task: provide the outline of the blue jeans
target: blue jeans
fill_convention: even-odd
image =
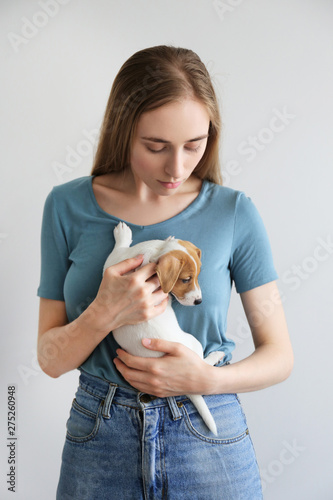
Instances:
[[[205,396],[205,400],[215,420],[219,434],[215,436],[208,430],[192,404],[185,396],[170,398],[158,398],[116,385],[82,371],[78,387],[67,424],[67,432],[62,457],[62,464],[56,500],[139,500],[143,499],[156,500],[160,499],[191,500],[262,500],[261,482],[255,454],[244,414],[236,394]]]

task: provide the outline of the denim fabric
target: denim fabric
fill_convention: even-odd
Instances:
[[[205,396],[205,400],[217,424],[218,436],[214,436],[206,427],[192,403],[184,396],[172,398],[157,398],[127,388],[123,388],[82,371],[78,389],[75,396],[67,423],[67,432],[62,458],[62,464],[56,500],[139,500],[143,499],[156,500],[160,499],[189,500],[260,500],[262,496],[259,472],[254,450],[243,411],[236,394]]]

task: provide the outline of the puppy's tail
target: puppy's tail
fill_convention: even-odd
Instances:
[[[202,418],[206,425],[211,431],[214,435],[217,435],[217,428],[214,420],[202,396],[200,395],[188,395],[189,398],[194,405],[197,409]]]

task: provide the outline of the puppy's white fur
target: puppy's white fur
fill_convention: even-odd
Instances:
[[[144,254],[144,260],[141,266],[151,262],[158,263],[159,259],[169,253],[177,255],[182,251],[183,259],[193,259],[192,266],[197,274],[188,286],[189,290],[187,290],[183,297],[178,297],[173,289],[169,290],[182,305],[193,305],[201,302],[201,291],[197,281],[197,276],[200,272],[200,268],[191,254],[186,247],[187,242],[170,237],[165,240],[152,240],[140,243],[132,247],[132,231],[125,223],[119,223],[114,230],[115,246],[105,263],[103,270],[124,260],[140,254]],[[203,352],[201,343],[193,336],[181,330],[171,305],[172,299],[170,295],[167,306],[164,313],[148,321],[135,325],[125,325],[113,331],[114,338],[121,347],[132,355],[146,357],[161,357],[164,353],[147,349],[142,344],[142,338],[158,338],[181,343],[195,352],[203,360]],[[204,400],[201,395],[187,395],[197,409],[209,429],[217,436],[217,431],[215,422]],[[223,358],[224,353],[219,351],[208,354],[204,361],[211,365],[215,364]]]

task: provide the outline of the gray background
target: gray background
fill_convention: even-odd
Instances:
[[[166,43],[191,48],[197,52],[210,70],[221,102],[224,129],[221,155],[225,185],[245,191],[259,209],[269,234],[295,355],[295,367],[292,375],[285,383],[254,393],[240,395],[245,407],[261,470],[266,500],[294,499],[311,500],[332,500],[332,405],[331,401],[332,313],[332,139],[333,37],[332,26],[333,4],[328,0],[279,0],[169,1],[15,0],[0,1],[2,90],[1,135],[2,151],[0,247],[1,263],[1,402],[0,441],[1,499],[54,499],[69,408],[76,388],[78,371],[72,372],[54,380],[42,373],[36,362],[38,300],[40,223],[45,198],[54,185],[89,174],[98,131],[115,74],[126,59],[140,48]],[[7,492],[6,389],[11,382],[17,385],[18,415],[18,479],[16,496]],[[233,290],[227,333],[237,341],[234,359],[238,360],[251,352],[253,346],[239,297]],[[273,121],[278,113],[285,115],[283,120]],[[258,140],[256,149],[247,143]]]

